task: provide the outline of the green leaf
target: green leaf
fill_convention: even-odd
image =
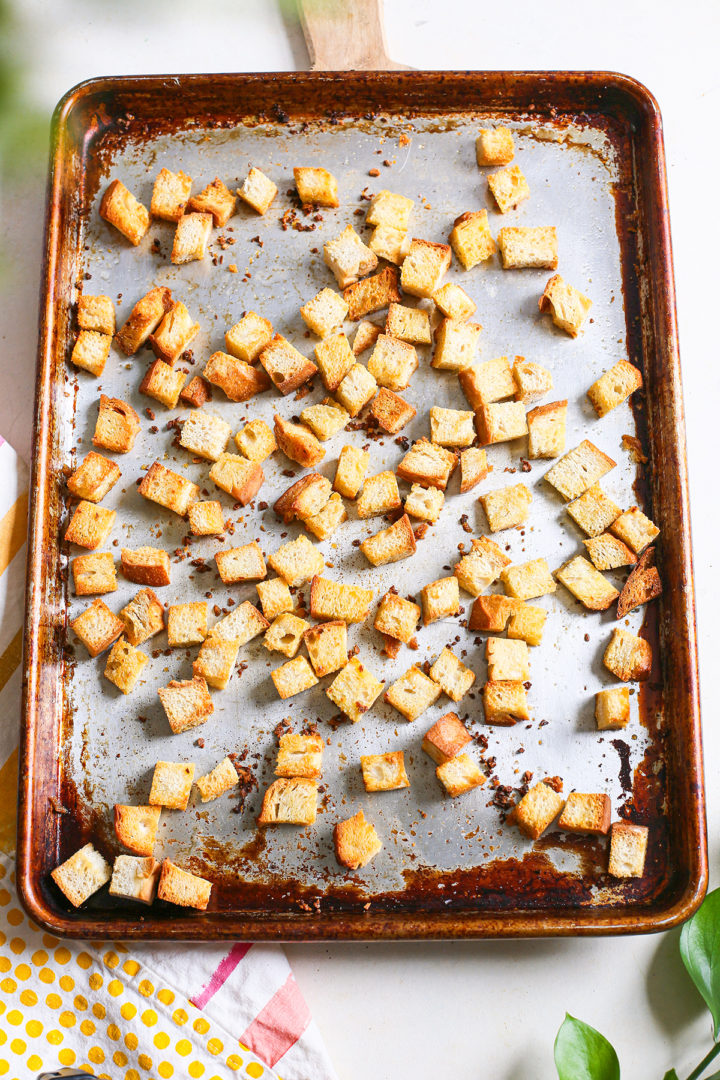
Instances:
[[[614,1049],[604,1036],[595,1029],[567,1013],[565,1019],[559,1030],[555,1041],[554,1056],[559,1080],[620,1080],[620,1070],[617,1055]]]
[[[663,1080],[679,1080],[675,1069],[671,1069],[664,1076]],[[709,1080],[713,1080],[710,1077]]]
[[[708,1007],[713,1019],[714,1040],[717,1040],[720,1033],[720,888],[707,895],[700,908],[682,928],[680,939],[680,950],[682,959],[689,974]]]

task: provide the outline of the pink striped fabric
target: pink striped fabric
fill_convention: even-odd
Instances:
[[[201,989],[197,995],[190,999],[193,1005],[202,1010],[212,998],[222,987],[252,946],[247,943],[235,943],[229,953],[218,964],[210,979]]]
[[[311,1021],[309,1009],[291,973],[287,978],[284,984],[272,997],[240,1037],[240,1042],[248,1047],[272,1067],[296,1044]]]

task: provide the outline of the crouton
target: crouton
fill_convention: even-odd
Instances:
[[[437,445],[424,438],[416,441],[397,466],[396,475],[410,483],[417,483],[427,487],[435,487],[445,490],[450,476],[457,463],[457,457],[453,452]]]
[[[232,761],[229,757],[225,757],[219,764],[207,774],[198,778],[195,782],[203,803],[214,800],[237,785],[239,779],[238,774]]]
[[[304,468],[311,468],[317,465],[325,456],[325,452],[317,439],[310,429],[303,424],[297,424],[283,419],[278,413],[274,415],[274,434],[278,447],[291,461],[295,461]]]
[[[561,494],[566,501],[575,500],[617,465],[615,461],[587,440],[583,440],[579,445],[559,459],[545,475],[545,479]]]
[[[513,365],[513,375],[516,385],[515,400],[528,404],[535,402],[551,391],[553,387],[553,381],[551,373],[545,368],[534,362],[527,360],[523,357],[516,356]]]
[[[139,417],[135,410],[124,401],[101,394],[98,415],[92,441],[94,446],[118,453],[126,453],[132,450],[136,438],[141,428]]]
[[[310,595],[310,612],[313,618],[324,620],[342,620],[347,624],[363,622],[367,618],[373,595],[373,591],[324,578],[316,574],[312,579]]]
[[[505,165],[511,161],[514,155],[514,142],[512,132],[507,127],[500,126],[490,129],[481,129],[476,139],[476,151],[477,165],[482,166]]]
[[[229,614],[214,624],[212,628],[212,637],[228,640],[240,647],[261,633],[267,630],[270,624],[267,618],[249,601],[245,601],[232,609]]]
[[[184,907],[189,907],[203,911],[207,909],[212,889],[212,882],[184,870],[172,863],[168,858],[162,862],[157,891],[158,899]]]
[[[296,657],[272,671],[271,676],[279,697],[284,700],[304,691],[317,684],[318,680],[306,658],[301,655]]]
[[[94,451],[90,451],[79,466],[67,479],[68,490],[75,496],[92,503],[99,503],[111,489],[121,476],[121,471],[118,465]]]
[[[423,621],[425,625],[437,620],[450,617],[459,613],[459,589],[458,580],[454,575],[439,579],[424,586],[421,591],[421,599],[423,614]]]
[[[318,539],[322,541],[329,538],[348,517],[343,501],[337,493],[333,493],[324,507],[317,513],[303,520],[305,527]]]
[[[602,490],[597,483],[591,486],[581,496],[570,502],[566,509],[568,513],[584,532],[590,536],[596,536],[602,534],[619,516],[622,510]]]
[[[175,409],[186,378],[185,373],[179,369],[175,370],[163,360],[157,359],[150,364],[139,388],[140,392],[162,403],[167,409]]]
[[[109,296],[102,295],[96,296],[80,295],[77,304],[77,322],[80,329],[94,332],[112,337],[115,332],[115,312],[112,300]]]
[[[171,262],[177,265],[203,259],[205,255],[213,224],[213,216],[208,213],[193,212],[185,214],[178,220],[172,246],[171,257]]]
[[[539,308],[542,313],[549,313],[557,326],[568,333],[572,337],[577,337],[592,305],[592,301],[578,290],[564,281],[561,276],[556,274],[548,280],[543,293],[539,301]]]
[[[138,584],[158,587],[170,585],[170,562],[168,553],[160,549],[148,547],[141,547],[136,550],[121,548],[121,570],[123,575],[127,580]]]
[[[77,367],[87,371],[98,377],[102,375],[110,352],[111,339],[108,335],[89,330],[81,330],[74,345],[70,358],[71,362]]]
[[[487,477],[489,472],[486,449],[472,447],[462,451],[460,455],[460,493],[466,493]]]
[[[612,876],[620,878],[643,877],[649,831],[647,827],[633,824],[626,821],[619,821],[612,824],[611,830],[610,851],[608,866],[608,873]]]
[[[409,787],[410,783],[404,766],[404,753],[399,751],[382,754],[361,755],[361,768],[363,781],[366,791],[372,792],[396,790]]]
[[[192,680],[173,680],[166,686],[157,690],[173,734],[178,734],[205,723],[214,710],[206,681],[203,677],[194,674]],[[152,796],[149,801],[153,803]]]
[[[335,824],[333,832],[333,840],[337,859],[340,864],[352,870],[356,870],[370,862],[375,855],[382,849],[382,843],[373,825],[365,820],[364,814],[361,809],[353,817]]]
[[[419,308],[410,308],[397,303],[391,303],[388,308],[388,312],[385,329],[385,334],[411,344],[430,344],[432,340],[429,315],[427,311]]]
[[[555,573],[558,580],[586,607],[590,610],[597,611],[607,610],[617,598],[619,593],[588,560],[581,556],[576,556],[561,566]]]
[[[135,806],[116,804],[114,808],[114,830],[119,843],[136,855],[149,856],[153,854],[161,813],[161,807],[147,805]]]
[[[310,580],[316,575],[321,573],[324,567],[324,558],[318,548],[304,535],[300,535],[296,540],[287,542],[268,558],[268,565],[292,587],[300,586]]]
[[[372,197],[366,216],[367,225],[383,226],[405,232],[408,230],[414,203],[411,199],[384,189]]]
[[[474,413],[470,411],[464,411],[433,406],[430,411],[431,442],[449,448],[469,447],[475,439],[474,420]]]
[[[555,592],[557,587],[552,577],[547,562],[543,557],[523,563],[505,567],[500,574],[501,579],[508,595],[524,601]]]
[[[261,826],[278,824],[307,825],[314,823],[316,819],[317,791],[317,781],[302,777],[281,778],[273,782],[264,794],[261,812],[256,822]]]
[[[399,301],[401,297],[398,287],[398,272],[395,266],[385,266],[382,270],[371,276],[350,284],[343,291],[344,298],[348,305],[348,318],[354,322],[368,315],[388,307],[390,303]]]
[[[155,179],[151,200],[150,213],[152,217],[176,223],[183,216],[190,194],[192,186],[192,179],[180,170],[176,174],[166,168],[162,168]]]
[[[517,484],[494,490],[481,495],[479,499],[482,505],[486,515],[490,532],[496,532],[522,525],[528,520],[532,498],[532,494],[524,484]]]
[[[540,781],[527,792],[512,811],[512,817],[513,821],[524,835],[531,839],[536,840],[551,825],[562,809],[564,804],[564,797],[547,784]]]
[[[224,584],[235,584],[263,579],[267,575],[267,571],[262,550],[256,540],[237,548],[226,549],[216,552],[215,559],[219,575]]]
[[[302,641],[304,632],[309,628],[308,622],[291,613],[284,613],[277,616],[266,632],[263,643],[264,647],[269,651],[278,651],[290,659],[295,657]]]
[[[353,722],[357,722],[365,712],[369,710],[383,689],[384,683],[377,680],[357,657],[352,657],[326,689],[325,693],[334,704]]]
[[[294,167],[293,172],[298,195],[302,204],[330,207],[339,207],[337,179],[327,170],[320,167]]]
[[[152,856],[142,858],[133,856],[121,855],[115,857],[109,889],[109,895],[132,900],[148,905],[153,902],[162,865]]]
[[[472,741],[472,737],[456,714],[451,712],[444,715],[429,729],[422,741],[422,748],[438,766],[443,764],[456,756]]]
[[[318,370],[317,366],[294,347],[289,341],[279,334],[275,334],[272,340],[259,354],[259,362],[265,370],[275,386],[284,396],[296,390],[314,376]]]
[[[188,509],[188,517],[191,534],[200,536],[205,535],[218,535],[224,532],[225,526],[221,504],[214,500],[205,500],[192,503]]]
[[[355,357],[347,338],[343,332],[338,332],[327,336],[315,346],[315,354],[318,366],[326,389],[331,392],[336,391],[345,377],[355,366]]]
[[[598,731],[621,729],[626,727],[630,718],[630,693],[628,687],[607,688],[597,692],[595,696],[595,717]]]
[[[642,386],[642,376],[639,370],[633,365],[624,360],[620,360],[608,371],[592,384],[587,392],[587,396],[598,416],[602,417],[626,400],[633,393]]]
[[[476,305],[464,290],[457,284],[449,282],[437,289],[433,296],[433,301],[442,314],[448,318],[457,321],[464,321],[470,318],[477,310]]]
[[[536,268],[556,269],[558,262],[558,250],[556,227],[503,227],[498,233],[497,244],[502,256],[503,269]]]
[[[524,640],[512,640],[504,638],[491,637],[486,640],[486,656],[488,667],[488,679],[489,683],[508,682],[524,682],[530,679],[529,657],[528,646]]]
[[[119,613],[127,638],[131,645],[137,646],[163,630],[165,625],[164,616],[164,607],[152,589],[146,588],[139,591],[135,596]]]
[[[391,471],[386,471],[366,478],[361,492],[356,503],[357,514],[359,518],[364,519],[387,513],[400,507],[401,501],[395,474]]]
[[[530,196],[530,189],[526,178],[518,166],[513,166],[488,176],[488,187],[501,213],[505,213],[516,208],[524,200]]]
[[[264,369],[255,367],[226,353],[216,352],[211,355],[204,368],[203,377],[210,383],[220,388],[231,401],[244,402],[270,387],[271,381]]]
[[[308,328],[320,338],[325,338],[335,330],[342,325],[348,313],[348,305],[344,298],[332,289],[325,287],[315,297],[300,308],[300,313]]]
[[[261,419],[254,419],[247,422],[234,438],[237,448],[241,454],[250,460],[261,463],[265,460],[278,448],[272,431],[266,422]]]
[[[209,476],[215,485],[228,494],[236,501],[245,507],[256,496],[264,480],[264,473],[262,467],[256,462],[231,453],[222,453],[209,471]]]
[[[635,554],[639,554],[650,544],[654,541],[661,531],[646,515],[641,512],[637,506],[633,506],[628,510],[620,514],[610,525],[610,531],[627,545]]]
[[[461,558],[454,568],[453,572],[462,588],[471,595],[476,597],[494,582],[511,561],[497,544],[489,538],[484,536],[471,540],[471,550]]]
[[[65,543],[72,543],[85,548],[94,549],[102,545],[110,533],[116,518],[116,511],[104,508],[82,499],[76,507],[65,534]]]
[[[241,199],[261,215],[265,214],[276,197],[278,190],[277,185],[259,169],[253,166],[237,192]]]
[[[562,400],[534,408],[528,412],[526,418],[529,436],[528,443],[528,455],[530,459],[547,458],[554,458],[559,456],[565,451],[565,443],[567,404],[567,400]]]
[[[318,780],[322,774],[322,756],[325,744],[321,736],[315,732],[307,735],[288,733],[280,736],[277,762],[274,775],[288,779],[300,777],[312,780]]]
[[[476,411],[484,406],[515,396],[516,383],[507,357],[503,356],[486,361],[469,364],[458,371],[458,379],[462,390],[471,408]]]
[[[637,559],[633,552],[621,541],[609,533],[603,533],[598,536],[583,541],[594,567],[599,571],[615,569],[623,566],[636,564]]]
[[[186,386],[180,391],[180,401],[194,408],[199,408],[208,402],[212,400],[212,394],[211,387],[208,381],[201,376],[194,376]]]
[[[406,232],[389,227],[380,225],[374,228],[367,245],[378,257],[396,265],[401,265],[408,253],[410,246],[410,240]]]
[[[414,665],[391,685],[384,695],[384,700],[404,716],[407,721],[411,722],[418,718],[425,710],[435,703],[441,692],[441,688],[418,667]]]
[[[662,595],[662,583],[658,572],[654,564],[655,559],[654,548],[648,548],[640,557],[636,566],[628,577],[619,597],[616,617],[620,619],[625,617],[630,611]]]
[[[77,595],[105,594],[116,590],[117,586],[115,566],[112,554],[108,553],[94,553],[74,558],[72,565],[72,569],[75,591]]]
[[[108,657],[104,671],[104,676],[125,694],[130,693],[134,687],[144,668],[148,662],[148,658],[141,652],[135,649],[125,640],[122,638],[114,643]]]
[[[91,657],[96,657],[110,647],[120,636],[125,628],[123,621],[99,598],[91,603],[80,615],[69,623],[73,631],[87,649]]]
[[[187,808],[195,771],[195,765],[191,763],[185,763],[158,761],[154,769],[149,800],[149,806],[183,810]]]
[[[273,328],[271,322],[252,311],[247,311],[242,318],[225,333],[225,345],[228,354],[249,364],[253,364],[262,351],[273,339]]]
[[[236,206],[236,197],[217,176],[213,181],[204,188],[202,192],[190,198],[188,202],[189,210],[204,214],[208,214],[212,216],[215,227],[223,227],[235,212]]]
[[[483,327],[479,324],[445,317],[435,331],[435,350],[431,364],[434,369],[460,372],[471,365],[476,354],[479,337]]]
[[[342,406],[329,397],[322,402],[308,407],[302,410],[300,419],[313,433],[321,441],[327,441],[346,427],[350,419],[349,415]]]
[[[416,542],[408,514],[404,514],[400,519],[388,527],[365,539],[360,545],[360,549],[371,564],[375,566],[398,561],[410,557],[416,551]]]
[[[303,520],[320,511],[328,502],[332,488],[330,482],[319,473],[310,473],[303,476],[282,493],[273,505],[274,512],[286,525],[296,518]]]
[[[450,797],[458,796],[483,785],[487,779],[478,766],[467,754],[460,753],[436,767],[436,775]]]
[[[455,702],[459,702],[470,690],[477,676],[466,665],[461,662],[449,648],[445,647],[430,668],[429,673],[431,679],[436,682],[443,692]]]
[[[194,323],[192,317],[184,303],[178,301],[173,303],[169,309],[163,316],[156,330],[148,338],[149,344],[157,357],[172,366],[189,346],[199,331],[199,323]]]
[[[99,209],[100,217],[112,225],[135,246],[139,244],[147,232],[150,222],[150,216],[145,206],[141,204],[120,180],[114,179],[104,192]]]
[[[569,794],[558,822],[558,827],[563,830],[571,832],[603,835],[607,833],[610,827],[611,813],[611,800],[606,794],[583,794],[574,792]]]
[[[453,229],[449,238],[452,249],[465,270],[470,270],[476,265],[492,257],[496,250],[496,246],[490,231],[486,209],[475,212],[466,212],[456,218]]]
[[[294,608],[293,599],[286,582],[279,577],[257,582],[256,586],[265,619],[272,620],[284,612],[291,612]]]
[[[652,666],[652,649],[649,643],[644,639],[623,629],[615,628],[610,641],[603,656],[603,662],[606,668],[618,678],[625,682],[631,680],[643,681],[649,678]]]
[[[375,629],[381,633],[407,644],[414,638],[421,613],[420,606],[392,592],[387,592],[381,599],[373,624]]]
[[[202,644],[196,658],[193,662],[193,676],[203,678],[207,684],[215,689],[224,690],[228,685],[237,657],[240,645],[238,641],[216,635],[214,630]]]
[[[511,614],[507,626],[508,638],[526,641],[527,645],[538,646],[541,642],[547,616],[547,612],[542,608],[523,604],[515,609]]]
[[[369,466],[370,456],[368,451],[349,445],[343,447],[339,456],[333,483],[334,490],[341,495],[350,499],[355,499],[362,485]]]
[[[403,290],[408,293],[423,298],[430,299],[439,288],[443,278],[450,266],[452,257],[450,245],[439,244],[419,239],[413,239],[408,253],[403,262],[400,279]]]
[[[216,461],[225,450],[231,431],[231,426],[225,420],[215,415],[201,410],[188,416],[183,424],[179,440],[180,445],[194,454],[211,461]]]
[[[323,251],[324,262],[335,276],[339,287],[343,290],[377,268],[378,259],[374,252],[364,244],[352,226],[348,225],[340,235],[324,244]]]
[[[208,635],[207,614],[207,601],[202,601],[193,602],[169,606],[167,618],[167,633],[169,647],[182,647],[202,643]]]
[[[102,856],[94,847],[92,843],[88,843],[52,871],[51,876],[54,882],[73,906],[77,908],[111,879],[110,867]]]
[[[147,499],[172,511],[182,517],[186,516],[190,504],[199,497],[200,491],[198,486],[156,461],[150,467],[145,474],[138,488],[138,492]]]
[[[482,444],[487,445],[514,440],[526,434],[528,430],[524,405],[519,402],[508,402],[481,405],[476,413],[476,425],[479,439]]]
[[[320,678],[344,667],[348,660],[347,647],[347,625],[342,619],[325,623],[319,626],[311,627],[304,631],[303,637],[315,674]]]
[[[170,289],[163,287],[155,287],[142,297],[135,305],[128,319],[117,333],[115,340],[118,347],[127,355],[132,355],[137,352],[159,325],[164,316],[174,306]]]
[[[372,322],[363,320],[358,325],[353,339],[352,350],[355,357],[360,355],[369,348],[374,345],[379,334],[384,331],[382,327]]]
[[[371,401],[377,390],[377,382],[369,370],[359,363],[355,363],[342,380],[336,391],[337,398],[340,404],[353,419]]]
[[[369,411],[382,429],[391,434],[396,434],[412,419],[416,416],[416,410],[393,391],[383,387],[379,391],[371,403]]]
[[[499,594],[493,594],[485,596],[478,596],[473,603],[468,624],[469,631],[488,631],[496,634],[504,631],[510,618],[521,606],[521,602]]]
[[[431,523],[435,523],[438,519],[444,504],[444,492],[436,488],[425,488],[418,484],[413,484],[409,493],[405,500],[404,509],[405,513],[417,519]]]

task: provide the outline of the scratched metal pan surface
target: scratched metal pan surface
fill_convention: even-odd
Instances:
[[[704,893],[706,868],[692,581],[679,372],[659,114],[647,90],[618,75],[395,74],[222,76],[98,80],[71,92],[58,109],[50,193],[36,421],[19,837],[19,878],[26,905],[39,922],[72,936],[319,938],[485,936],[638,931],[666,928],[688,916]],[[69,553],[60,540],[70,515],[61,470],[74,467],[91,447],[99,392],[131,402],[143,419],[133,452],[117,457],[123,477],[102,504],[119,511],[108,549],[160,545],[172,554],[172,584],[160,592],[166,604],[207,598],[210,612],[257,596],[254,586],[224,588],[215,570],[214,553],[257,538],[267,556],[301,531],[275,518],[271,504],[301,470],[279,453],[264,464],[266,481],[253,504],[239,509],[207,479],[208,467],[177,446],[171,420],[189,415],[138,394],[151,353],[128,358],[114,348],[100,381],[68,365],[78,293],[111,295],[120,325],[150,286],[166,284],[202,326],[185,369],[195,375],[245,309],[262,313],[307,356],[315,345],[299,315],[300,305],[334,280],[322,261],[322,245],[351,223],[362,232],[367,194],[385,187],[415,199],[412,235],[445,242],[456,215],[488,206],[493,234],[503,225],[556,225],[560,273],[594,300],[590,321],[577,341],[558,331],[537,310],[548,271],[503,272],[497,259],[465,273],[456,261],[447,277],[468,289],[483,327],[479,357],[524,355],[549,367],[555,384],[549,400],[568,399],[567,448],[588,437],[618,463],[603,485],[621,507],[640,504],[663,529],[657,552],[666,596],[622,622],[654,644],[653,677],[631,693],[631,722],[623,732],[597,733],[593,716],[595,691],[613,683],[601,660],[615,613],[589,614],[562,589],[538,601],[549,613],[542,645],[531,650],[530,722],[503,729],[484,725],[479,691],[486,679],[485,638],[465,629],[472,599],[463,593],[461,616],[420,629],[417,648],[389,661],[371,624],[349,630],[362,661],[388,685],[414,663],[430,660],[449,644],[478,677],[459,707],[444,697],[412,724],[381,700],[355,725],[342,721],[324,692],[332,676],[301,696],[280,702],[269,675],[285,658],[256,640],[241,649],[238,668],[203,728],[171,736],[156,691],[171,679],[190,677],[194,650],[168,649],[164,634],[141,647],[151,659],[133,693],[125,697],[102,676],[106,656],[91,660],[66,624],[88,605],[68,584]],[[231,752],[239,754],[259,785],[242,802],[235,793],[162,816],[157,852],[214,881],[207,913],[115,903],[103,889],[80,912],[71,912],[48,878],[53,865],[91,838],[109,858],[118,852],[112,828],[112,804],[146,802],[155,761],[193,761],[200,776]],[[450,481],[443,513],[408,560],[373,570],[358,551],[357,542],[386,524],[382,518],[360,521],[349,503],[349,522],[321,546],[330,578],[417,597],[421,585],[448,574],[470,536],[488,532],[478,494],[521,481],[533,492],[528,525],[496,536],[516,563],[544,555],[552,569],[582,550],[582,537],[543,478],[551,462],[525,461],[526,442],[488,448],[492,472],[479,488],[460,496],[457,476]],[[173,226],[155,222],[138,248],[130,246],[98,216],[99,199],[109,179],[119,177],[148,206],[154,177],[162,166],[190,174],[196,191],[218,175],[234,190],[253,163],[275,179],[281,192],[265,218],[242,207],[213,237],[208,258],[177,268],[170,263]],[[621,883],[606,876],[607,842],[550,831],[533,845],[504,821],[505,788],[515,797],[530,777],[561,776],[565,790],[608,792],[614,812],[651,827],[645,877]],[[326,740],[317,824],[308,828],[256,828],[262,793],[273,778],[277,725],[286,719],[296,731],[313,722]],[[156,458],[220,499],[235,531],[185,544],[188,523],[139,497],[135,484]],[[420,741],[434,720],[455,707],[475,737],[471,751],[489,778],[483,787],[455,800],[444,796]],[[502,121],[512,128],[532,197],[504,217],[493,208],[473,151],[477,127]],[[429,406],[467,407],[455,376],[430,368],[430,348],[419,348],[420,364],[405,395],[418,411],[403,437],[429,435]],[[351,874],[338,867],[332,848],[333,825],[360,809],[375,824],[384,848],[368,867]],[[642,367],[646,386],[634,401],[597,420],[584,394],[591,383],[622,356]],[[216,390],[209,408],[236,430],[251,417],[293,416],[325,395],[319,380],[303,400],[268,392],[236,405]],[[306,216],[294,211],[292,167],[322,164],[338,177],[341,207]],[[349,442],[370,449],[372,473],[397,467],[404,448],[357,425],[328,441],[319,471],[332,479],[339,449]],[[404,749],[410,789],[367,795],[360,780],[359,755]],[[117,612],[138,589],[118,576],[118,590],[104,598]],[[638,439],[643,461],[622,436]]]

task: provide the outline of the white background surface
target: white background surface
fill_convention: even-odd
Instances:
[[[491,1080],[549,1080],[555,1076],[551,1044],[566,1009],[602,1030],[617,1046],[624,1078],[659,1080],[673,1064],[684,1077],[702,1056],[710,1038],[710,1025],[678,959],[677,931],[661,937],[519,942],[291,946],[288,954],[343,1080],[458,1077]],[[711,882],[717,885],[719,805],[716,758],[720,748],[713,673],[720,637],[716,616],[720,592],[715,572],[718,522],[716,436],[720,366],[717,341],[717,252],[720,247],[716,190],[720,166],[717,121],[720,98],[717,67],[719,21],[717,3],[607,0],[592,6],[561,0],[546,5],[518,0],[508,9],[461,0],[385,0],[389,51],[395,59],[419,68],[611,69],[642,80],[660,100],[665,126],[685,390],[703,681]],[[302,36],[289,13],[271,0],[214,0],[210,6],[184,0],[16,0],[23,37],[19,57],[27,66],[34,98],[49,111],[67,88],[93,75],[178,71],[280,70],[308,66]],[[6,190],[1,211],[0,342],[0,431],[25,457],[29,455],[42,238],[43,180],[30,176],[18,190]]]

